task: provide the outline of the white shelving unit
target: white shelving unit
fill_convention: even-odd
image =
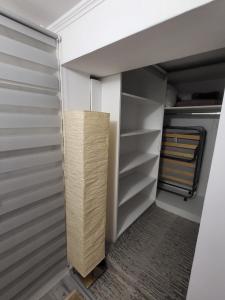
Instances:
[[[137,194],[142,191],[149,185],[155,181],[155,178],[150,177],[143,174],[141,173],[135,172],[125,177],[121,178],[120,182],[119,197],[119,207],[125,203]]]
[[[156,154],[145,153],[139,152],[130,152],[132,153],[121,155],[120,158],[120,165],[119,174],[121,175],[131,170],[148,162],[158,157],[158,155]]]
[[[124,100],[132,101],[137,104],[150,104],[155,101],[153,100],[148,98],[135,95],[128,93],[122,92],[122,96]]]
[[[122,137],[126,137],[138,135],[148,134],[158,132],[161,130],[147,129],[131,130],[127,129],[129,130],[123,130],[120,135],[121,139]]]
[[[110,196],[108,208],[108,240],[114,241],[156,200],[156,195],[158,171],[164,111],[164,102],[166,90],[166,80],[161,75],[150,70],[140,69],[108,77],[103,82],[102,103],[103,111],[111,113],[111,131],[112,135],[111,140],[114,144],[110,146],[111,156],[114,163],[110,164],[110,168],[109,172],[110,176],[109,181]]]
[[[143,214],[146,210],[154,201],[153,199],[149,199],[149,196],[144,194],[145,193],[138,193],[133,199],[132,197],[132,201],[131,201],[120,208],[118,216],[118,229],[117,238],[139,217]]]

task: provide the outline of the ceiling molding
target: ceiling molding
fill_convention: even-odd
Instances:
[[[59,33],[68,26],[72,23],[76,22],[77,20],[93,9],[100,4],[106,0],[83,0],[76,5],[70,10],[59,18],[49,26],[48,25],[48,30],[50,30],[56,33]]]

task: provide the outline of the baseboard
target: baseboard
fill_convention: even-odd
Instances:
[[[163,202],[164,201],[158,200],[156,198],[156,205],[160,208],[177,215],[186,219],[192,221],[196,223],[200,223],[200,221],[201,217],[197,215],[190,213],[182,209],[178,208],[174,206]]]

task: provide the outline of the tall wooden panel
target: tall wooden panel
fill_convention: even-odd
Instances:
[[[67,242],[67,246],[68,260],[77,271],[84,277],[93,270],[96,265],[105,257],[105,236],[106,214],[107,173],[108,159],[109,114],[98,112],[89,112],[71,111],[65,113],[65,175],[66,197]]]

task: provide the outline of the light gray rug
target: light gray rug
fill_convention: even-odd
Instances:
[[[97,300],[126,300],[139,299],[160,300],[185,299],[187,291],[196,242],[198,231],[198,225],[154,206],[153,206],[138,219],[119,239],[110,249],[107,257],[108,269],[97,281],[91,288],[91,291]]]

